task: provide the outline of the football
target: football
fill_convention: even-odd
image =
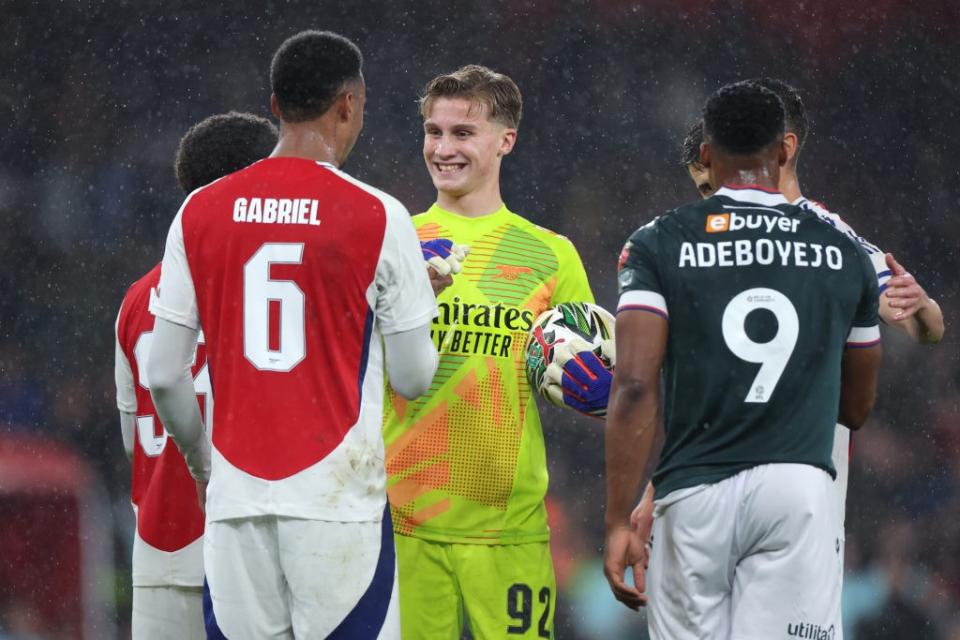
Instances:
[[[526,373],[529,383],[542,397],[559,406],[564,407],[562,387],[545,374],[553,361],[556,347],[561,344],[582,341],[587,344],[583,349],[590,349],[598,356],[605,367],[612,371],[614,367],[614,333],[615,319],[606,309],[591,303],[582,302],[578,303],[563,303],[542,313],[534,322],[529,333],[525,347]],[[603,415],[604,411],[596,415]]]

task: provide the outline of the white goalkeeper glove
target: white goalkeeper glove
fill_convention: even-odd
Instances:
[[[469,252],[469,246],[459,245],[446,238],[439,238],[420,243],[423,256],[429,266],[436,270],[441,277],[450,274],[459,274],[462,270],[462,264]]]

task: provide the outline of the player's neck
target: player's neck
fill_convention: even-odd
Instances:
[[[786,199],[790,202],[795,202],[798,198],[802,197],[797,174],[795,168],[782,167],[780,175],[779,189]]]
[[[770,170],[768,166],[753,166],[732,168],[725,170],[717,170],[714,174],[714,178],[718,184],[733,186],[756,186],[775,191],[779,191],[778,178],[778,173]]]
[[[335,128],[328,131],[329,127],[324,127],[321,123],[315,122],[300,124],[292,124],[284,123],[281,130],[280,138],[270,157],[292,157],[309,159],[321,162],[325,162],[338,166]]]
[[[460,195],[456,195],[438,190],[437,203],[442,209],[467,217],[481,217],[495,212],[503,206],[499,183],[495,183],[491,186],[486,187]]]

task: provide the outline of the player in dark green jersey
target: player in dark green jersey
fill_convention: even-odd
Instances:
[[[829,630],[839,592],[839,562],[835,547],[831,451],[836,420],[858,429],[872,406],[879,360],[876,277],[867,257],[855,243],[811,212],[791,205],[776,189],[786,154],[783,105],[776,95],[750,82],[723,87],[709,99],[704,110],[705,143],[700,157],[712,184],[723,186],[712,198],[671,211],[632,234],[621,257],[617,368],[607,422],[608,497],[605,571],[616,597],[633,609],[649,601],[651,634],[655,638],[768,638]],[[666,443],[655,475],[657,514],[649,574],[644,576],[642,544],[628,519],[652,445],[658,411],[661,364],[664,378]],[[627,565],[632,565],[636,589],[623,582]]]

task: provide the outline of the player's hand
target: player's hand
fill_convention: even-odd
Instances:
[[[643,546],[642,556],[644,569],[649,568],[649,559],[651,536],[653,521],[654,504],[653,500],[652,493],[648,496],[646,491],[643,497],[631,514],[630,519],[630,523]]]
[[[633,527],[629,525],[619,525],[608,530],[604,550],[604,574],[616,599],[629,608],[636,610],[648,603],[645,593],[645,582],[643,550],[644,546]],[[625,574],[627,566],[632,568],[633,579],[636,586],[632,587],[626,583]]]
[[[885,257],[887,265],[891,272],[891,277],[887,282],[887,287],[883,295],[889,298],[889,305],[896,310],[893,316],[893,321],[900,321],[912,316],[925,307],[928,303],[929,299],[925,291],[917,282],[913,275],[906,271],[904,267],[897,262],[893,255],[888,253]]]
[[[553,360],[545,372],[548,381],[547,392],[555,403],[564,404],[582,413],[595,417],[603,417],[606,413],[613,375],[585,341],[577,339],[570,342],[557,344],[554,348]],[[613,363],[615,351],[613,341],[607,339],[601,346],[601,353]]]
[[[439,238],[420,243],[423,256],[429,265],[436,270],[438,274],[443,276],[460,273],[462,269],[462,264],[469,252],[469,247],[457,244],[446,238]]]
[[[457,244],[446,238],[440,238],[420,243],[423,256],[428,265],[428,274],[435,296],[439,294],[453,283],[453,275],[461,272],[463,262],[469,252],[469,247]]]
[[[437,296],[445,289],[453,284],[453,279],[451,275],[441,275],[432,267],[428,266],[427,269],[428,277],[435,296]]]
[[[205,507],[207,487],[208,483],[195,480],[196,492],[199,506],[201,511],[205,513]]]

